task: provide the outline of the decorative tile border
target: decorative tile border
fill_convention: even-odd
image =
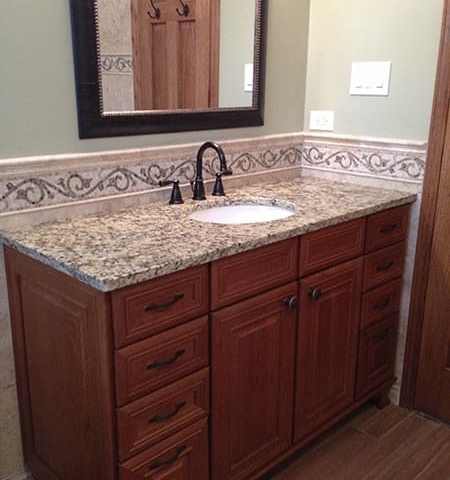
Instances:
[[[47,171],[42,168],[43,161],[39,159],[38,171],[33,169],[33,162],[27,162],[27,169],[23,169],[19,174],[0,174],[0,214],[13,211],[63,204],[75,201],[88,200],[130,193],[143,192],[160,188],[159,181],[170,179],[178,179],[182,183],[189,183],[195,177],[195,159],[198,145],[192,146],[105,153],[96,155],[81,156],[73,163],[73,156],[60,156],[57,161],[58,169]],[[241,141],[221,142],[227,158],[227,163],[235,175],[249,174],[297,166],[301,164],[301,145],[295,137],[286,136],[262,139],[255,141]],[[203,175],[206,180],[214,177],[219,168],[219,159],[212,150],[207,150],[204,159]],[[48,157],[49,164],[56,161]],[[83,162],[83,158],[90,161]]]
[[[0,176],[0,215],[26,210],[70,204],[74,202],[89,201],[157,190],[161,180],[178,179],[182,183],[188,184],[194,178],[196,153],[200,144],[73,155],[64,155],[7,160],[1,161],[2,169]],[[226,153],[228,165],[236,175],[252,174],[294,167],[323,171],[353,174],[420,184],[423,179],[426,151],[426,143],[333,136],[322,136],[307,134],[288,134],[219,142]],[[219,168],[219,160],[212,150],[207,150],[204,160],[204,179],[212,179]]]
[[[101,73],[108,75],[133,75],[133,68],[132,55],[124,54],[102,54],[100,59],[101,61]]]
[[[331,171],[335,171],[373,176],[419,183],[423,182],[426,154],[426,142],[399,142],[374,140],[356,141],[351,137],[330,137],[326,138],[306,137],[303,142],[302,153],[302,167],[311,167]]]

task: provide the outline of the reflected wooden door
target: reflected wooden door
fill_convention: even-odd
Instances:
[[[135,110],[197,109],[218,106],[219,17],[220,13],[220,0],[131,0],[131,21],[134,76],[134,88]]]

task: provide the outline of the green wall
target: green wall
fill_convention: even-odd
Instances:
[[[218,140],[302,131],[309,123],[309,109],[336,110],[335,133],[421,140],[427,139],[443,0],[269,0],[265,125],[261,127],[84,140],[78,140],[69,7],[69,0],[0,0],[0,46],[2,58],[0,70],[0,159],[33,155],[86,152],[198,142],[208,139]],[[351,97],[348,93],[351,61],[392,60],[391,91],[390,97]]]
[[[443,0],[312,0],[311,7],[305,117],[305,129],[309,127],[309,110],[335,110],[335,133],[421,140],[427,139],[443,8]],[[353,61],[392,61],[390,91],[389,97],[366,97],[349,95],[351,65]]]
[[[207,139],[243,138],[277,133],[301,131],[303,127],[304,100],[309,8],[309,0],[269,0],[268,44],[267,59],[265,125],[261,127],[99,139],[78,140],[69,7],[69,0],[0,0],[0,48],[2,53],[0,83],[0,158],[7,158],[47,154],[87,152],[116,149],[157,146],[190,142],[201,142]]]

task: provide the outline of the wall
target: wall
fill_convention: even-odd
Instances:
[[[421,140],[427,140],[430,112],[430,101],[433,91],[443,0],[312,0],[311,5],[305,120],[305,127],[309,126],[309,110],[332,110],[336,111],[335,124],[335,133]],[[390,96],[386,97],[349,96],[351,61],[392,61]]]
[[[33,155],[84,152],[199,142],[211,138],[216,140],[252,137],[272,133],[301,131],[303,127],[301,113],[304,109],[304,99],[309,0],[269,0],[268,44],[267,59],[265,125],[261,127],[157,135],[153,135],[87,140],[78,140],[69,7],[69,0],[41,0],[35,3],[24,0],[1,0],[0,5],[0,43],[2,50],[2,70],[0,96],[2,111],[0,118],[0,159]]]

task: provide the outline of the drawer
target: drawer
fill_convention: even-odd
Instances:
[[[211,303],[214,310],[288,282],[297,279],[298,245],[298,238],[292,238],[276,243],[215,261],[211,265]]]
[[[205,368],[186,377],[117,410],[117,417],[119,452],[119,459],[122,461],[140,452],[197,421],[209,415],[209,369]]]
[[[116,384],[116,391],[117,405],[121,406],[143,395],[151,392],[203,367],[208,366],[208,317],[204,316],[163,333],[129,346],[123,348],[115,352]]]
[[[374,214],[368,217],[366,240],[366,253],[406,239],[408,227],[409,217],[410,205],[403,206],[394,208]]]
[[[399,243],[366,255],[364,262],[363,291],[368,290],[397,277],[401,277],[403,273],[404,260],[405,254],[406,244],[404,241]]]
[[[333,226],[303,235],[300,240],[299,268],[300,276],[304,276],[335,265],[363,254],[364,250],[365,234],[365,218],[361,218]]]
[[[145,282],[141,284],[135,285],[111,293],[112,303],[112,310],[114,329],[114,341],[116,348],[118,348],[163,331],[207,313],[208,307],[208,265],[202,265]]]
[[[402,286],[402,279],[399,278],[378,287],[363,295],[361,325],[361,329],[372,324],[386,316],[399,311]]]
[[[208,434],[207,420],[205,419],[196,423],[176,434],[160,442],[156,445],[119,465],[119,480],[208,480],[209,471]]]
[[[364,329],[361,333],[359,345],[358,365],[355,400],[358,400],[384,383],[394,379],[395,357],[397,337],[398,318],[398,314],[394,314]]]

